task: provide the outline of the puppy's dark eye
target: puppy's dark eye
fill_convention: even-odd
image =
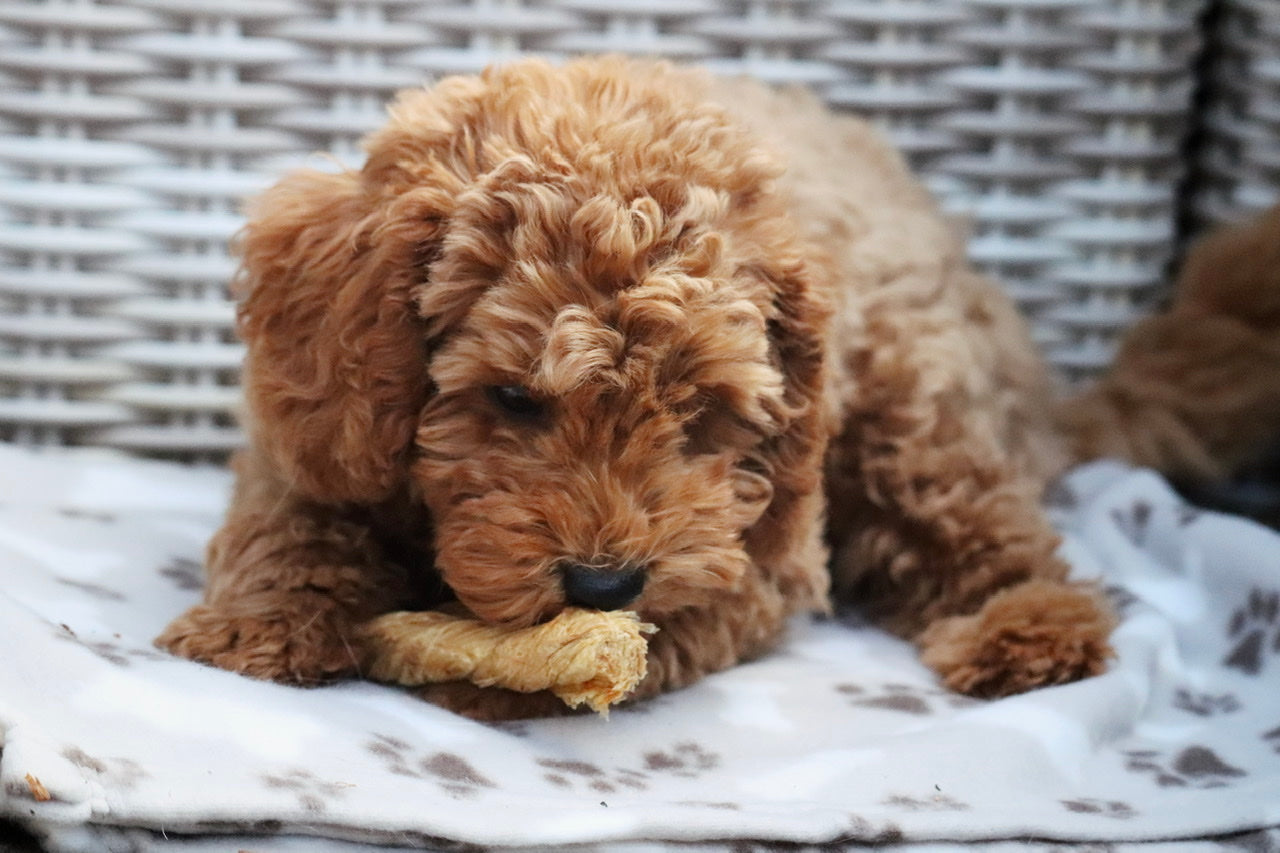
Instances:
[[[519,385],[491,386],[488,390],[489,396],[498,407],[511,417],[526,420],[531,420],[541,417],[545,411],[545,405],[531,395],[527,388]]]

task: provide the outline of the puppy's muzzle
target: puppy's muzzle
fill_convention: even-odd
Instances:
[[[561,581],[567,603],[574,606],[602,610],[616,610],[625,607],[636,599],[644,588],[646,577],[646,567],[627,564],[616,567],[600,567],[571,563],[563,566],[561,572]]]

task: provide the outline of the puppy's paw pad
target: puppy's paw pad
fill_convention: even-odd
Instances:
[[[1066,683],[1101,674],[1113,653],[1107,640],[1115,621],[1101,596],[1090,588],[1046,581],[1031,581],[995,594],[975,615],[944,618],[929,626],[919,637],[923,661],[940,674],[948,688],[985,699],[1011,695],[1041,687]]]

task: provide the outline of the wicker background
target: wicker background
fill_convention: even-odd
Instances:
[[[1280,0],[754,0],[120,0],[0,0],[0,440],[37,444],[95,444],[151,453],[215,457],[240,441],[232,416],[239,351],[225,287],[234,267],[224,247],[239,223],[239,200],[316,151],[358,163],[360,135],[380,122],[383,103],[394,90],[527,52],[558,56],[600,51],[658,54],[817,89],[834,107],[874,116],[904,148],[948,209],[971,220],[973,257],[1005,282],[1033,322],[1045,351],[1069,378],[1085,377],[1105,363],[1118,332],[1158,300],[1180,224],[1233,218],[1276,200],[1280,183]]]

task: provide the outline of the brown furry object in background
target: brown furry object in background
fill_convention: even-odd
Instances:
[[[1258,261],[1213,302],[1213,262],[1168,316],[1142,328],[1111,378],[1083,399],[1056,406],[1045,371],[1012,304],[966,262],[964,248],[893,150],[863,121],[829,116],[813,98],[651,63],[589,58],[558,68],[530,60],[401,95],[359,172],[292,174],[258,200],[243,238],[241,331],[250,348],[244,374],[251,438],[227,521],[210,546],[205,601],[174,621],[158,642],[178,654],[258,677],[303,683],[356,674],[355,625],[380,613],[457,600],[484,622],[520,628],[546,620],[567,606],[634,610],[658,627],[637,699],[682,686],[774,647],[790,614],[828,609],[832,591],[915,644],[949,687],[994,697],[1093,675],[1105,669],[1112,618],[1097,588],[1069,581],[1039,501],[1044,484],[1074,458],[1112,451],[1179,470],[1216,471],[1245,457],[1256,434],[1276,428],[1277,312],[1254,313],[1262,285],[1275,308],[1276,265]],[[425,689],[427,698],[480,718],[560,712],[554,697],[448,684]],[[1210,320],[1223,326],[1207,343],[1195,331]],[[1228,393],[1208,377],[1245,384]],[[1205,399],[1201,377],[1223,393]]]

